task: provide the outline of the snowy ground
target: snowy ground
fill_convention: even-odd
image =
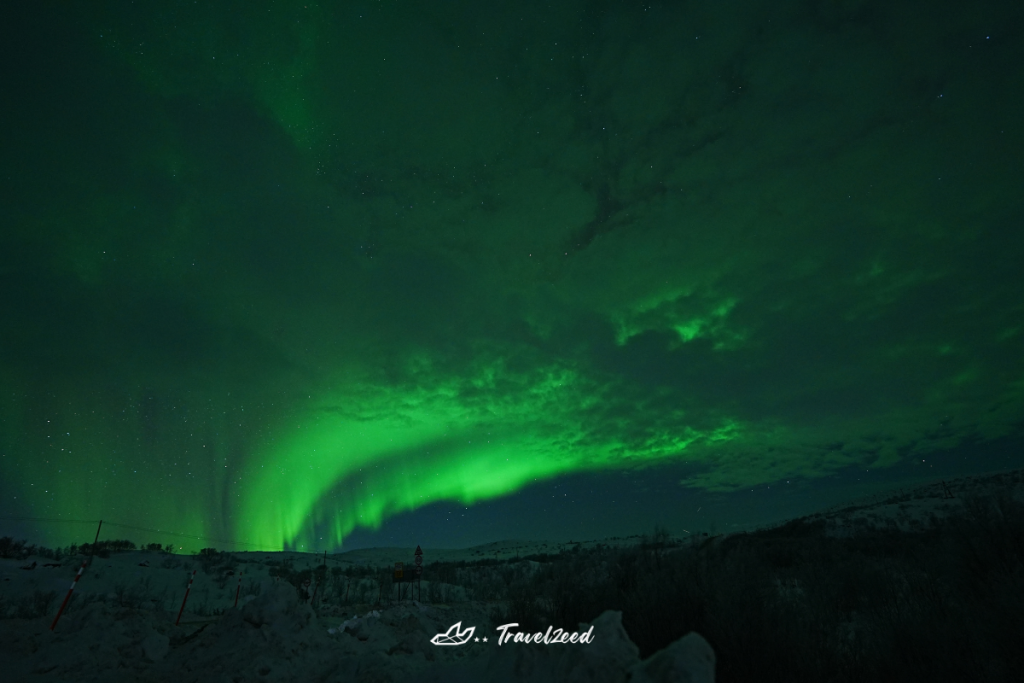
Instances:
[[[714,654],[696,634],[643,663],[622,627],[620,613],[607,612],[590,624],[561,624],[567,635],[592,629],[594,643],[499,643],[493,614],[498,602],[467,601],[461,588],[450,589],[451,604],[423,604],[409,599],[383,607],[373,605],[379,593],[374,579],[363,579],[352,596],[365,598],[361,603],[320,608],[319,617],[293,586],[271,576],[274,563],[290,559],[296,571],[318,565],[324,557],[297,553],[233,553],[234,566],[208,565],[205,571],[196,557],[139,551],[94,558],[75,589],[75,598],[52,632],[51,623],[82,560],[82,555],[56,562],[38,556],[0,562],[0,638],[0,659],[9,663],[3,680],[104,681],[478,681],[486,678],[492,681],[668,681],[693,672],[695,681],[712,681]],[[510,541],[473,549],[431,552],[432,560],[467,560],[559,551],[559,545]],[[372,549],[327,556],[328,568],[355,566],[390,567],[395,558],[410,554],[410,549]],[[475,629],[474,638],[459,646],[436,646],[431,640],[457,623]],[[175,623],[192,569],[198,569],[179,625]]]
[[[233,608],[217,619],[203,619],[188,613],[180,626],[173,626],[175,613],[157,609],[124,608],[110,602],[94,602],[62,618],[55,632],[49,629],[50,617],[0,621],[3,660],[7,662],[4,680],[103,681],[428,681],[436,683],[466,681],[593,681],[613,683],[686,680],[713,682],[714,654],[704,640],[693,633],[642,663],[621,625],[621,613],[608,611],[589,625],[573,625],[574,635],[590,630],[594,643],[498,643],[500,634],[490,616],[488,604],[469,602],[456,605],[423,605],[412,601],[344,620],[318,618],[310,606],[300,601],[294,588],[278,582],[237,610]],[[433,637],[448,632],[455,623],[474,628],[473,636],[463,645],[445,647],[432,644]]]
[[[299,553],[232,553],[232,564],[204,564],[196,557],[139,551],[94,558],[75,590],[76,597],[53,632],[49,628],[83,557],[70,557],[57,562],[38,556],[20,560],[0,559],[0,655],[3,681],[437,681],[608,681],[636,683],[679,680],[712,681],[714,654],[703,640],[693,633],[642,663],[621,625],[621,614],[607,611],[591,624],[560,624],[568,633],[593,629],[594,643],[499,644],[494,602],[469,601],[458,588],[449,591],[446,604],[423,604],[408,600],[383,608],[374,606],[379,591],[373,579],[358,580],[343,606],[321,608],[318,616],[293,587],[272,576],[272,566],[288,559],[296,571],[322,564],[323,556]],[[932,484],[839,506],[804,519],[825,522],[828,535],[849,536],[885,528],[913,531],[962,513],[970,497],[1000,495],[1024,499],[1024,473],[1019,471]],[[557,554],[576,545],[512,540],[469,549],[423,549],[427,576],[432,562],[491,559],[506,560],[538,554]],[[352,567],[390,569],[397,560],[412,565],[412,548],[378,548],[327,555],[327,569]],[[431,640],[457,623],[475,628],[474,638],[460,646],[437,646]],[[641,539],[634,537],[582,542],[582,547],[633,545]],[[174,625],[192,569],[199,569],[179,625]]]
[[[988,498],[1001,495],[1019,501],[1024,501],[1024,471],[1016,471],[968,477],[953,480],[932,482],[915,487],[902,489],[858,500],[811,516],[809,520],[823,519],[826,523],[827,534],[834,537],[849,537],[875,529],[892,529],[904,532],[919,531],[942,524],[951,517],[962,517],[965,513],[964,504],[974,498]]]

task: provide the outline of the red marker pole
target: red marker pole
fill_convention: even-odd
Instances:
[[[235,607],[237,608],[237,605],[239,597],[240,592],[241,580],[241,573],[239,574],[238,585],[236,591],[236,598],[234,606]]]
[[[51,631],[53,631],[59,619],[66,607],[78,582],[85,570],[89,561],[95,553],[96,545],[98,542],[98,538],[102,524],[102,520],[100,520],[93,546],[91,555],[83,561],[82,565],[77,573],[61,606],[51,626]]]
[[[53,631],[58,621],[71,597],[74,589],[78,581],[86,568],[87,560],[82,562],[82,565],[75,576],[68,593],[59,610],[51,626],[51,631]]]
[[[175,623],[176,627],[179,622],[185,606],[189,593],[189,592],[197,570],[194,569],[188,583],[182,605]]]

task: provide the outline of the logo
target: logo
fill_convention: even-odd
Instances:
[[[461,621],[451,626],[446,633],[436,635],[430,640],[434,645],[443,646],[455,646],[462,645],[469,641],[475,631],[475,627],[468,627],[464,630],[460,630],[461,625]]]
[[[546,632],[529,633],[517,632],[509,632],[519,623],[510,623],[496,627],[499,632],[498,645],[511,642],[527,644],[532,643],[549,645],[558,644],[588,644],[594,641],[593,626],[584,632],[575,632],[571,633],[560,628],[553,630],[552,626],[548,627]],[[440,646],[457,646],[466,644],[473,637],[475,630],[475,625],[461,630],[462,621],[451,626],[446,633],[435,635],[431,640],[432,644]],[[482,638],[476,637],[473,642],[488,641],[486,637]]]

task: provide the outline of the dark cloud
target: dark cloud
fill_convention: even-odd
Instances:
[[[43,4],[4,23],[2,199],[5,222],[0,238],[0,365],[4,511],[133,517],[190,533],[219,533],[272,545],[330,542],[386,522],[406,530],[458,507],[483,511],[456,536],[483,540],[482,521],[536,506],[545,495],[573,498],[572,534],[667,521],[689,525],[702,500],[722,511],[733,494],[746,522],[775,517],[828,498],[913,476],[906,463],[929,453],[951,473],[1003,463],[1010,446],[985,446],[1021,437],[1021,131],[1021,10],[1010,3],[942,5],[831,2],[638,5],[582,1],[549,5],[385,7],[97,3],[86,13]],[[618,476],[637,488],[606,512]],[[784,482],[801,482],[801,494],[771,497]]]

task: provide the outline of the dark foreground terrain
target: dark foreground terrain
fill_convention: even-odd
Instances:
[[[688,666],[696,680],[709,681],[711,665],[719,682],[1016,681],[1024,677],[1024,513],[1019,472],[985,493],[958,495],[943,487],[942,515],[907,527],[872,510],[909,509],[924,499],[913,493],[841,512],[857,523],[841,525],[821,514],[752,533],[674,539],[661,529],[630,547],[580,544],[554,554],[427,564],[414,602],[410,585],[394,586],[390,573],[373,567],[292,554],[253,556],[207,550],[192,557],[174,556],[155,546],[140,552],[127,542],[102,543],[90,569],[93,587],[108,582],[109,592],[79,594],[54,634],[48,629],[63,593],[46,589],[43,571],[59,571],[63,587],[91,546],[49,550],[1,540],[7,579],[0,587],[0,657],[19,680],[350,680],[474,680],[486,669],[488,680],[672,681]],[[549,625],[573,630],[593,625],[601,648],[494,643],[496,626],[514,621],[524,631],[545,631]],[[451,649],[430,644],[430,638],[460,621],[491,640]],[[179,627],[173,626],[186,574],[195,566],[209,588],[195,596]]]

